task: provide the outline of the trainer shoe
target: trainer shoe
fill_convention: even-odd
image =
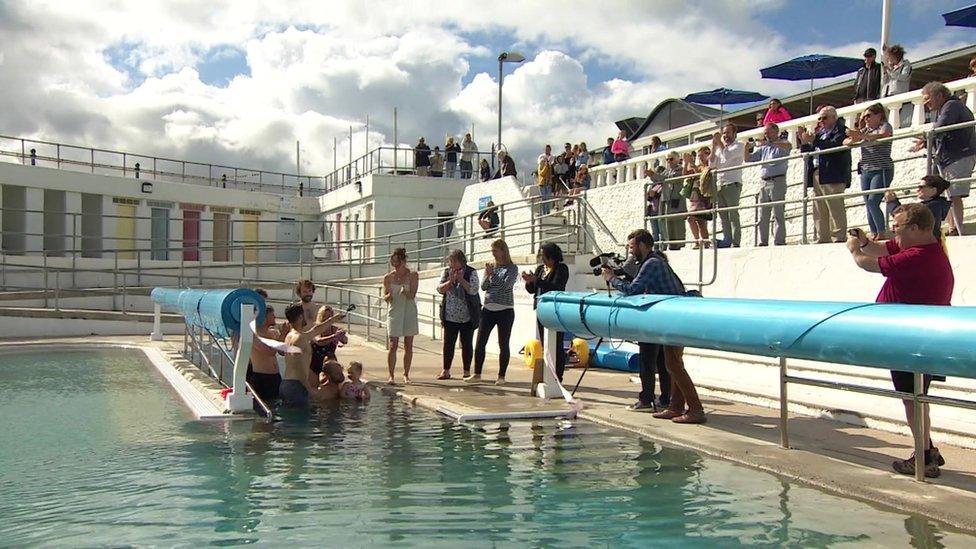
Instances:
[[[627,410],[643,412],[652,412],[656,410],[655,403],[645,403],[639,400],[633,404],[626,407]]]
[[[499,386],[505,385],[506,381],[504,377],[498,377],[495,382],[494,385]]]
[[[945,465],[946,461],[942,456],[938,448],[933,446],[927,451],[928,455],[926,460],[928,464],[934,464],[940,467]]]
[[[894,471],[900,474],[911,476],[915,474],[915,457],[914,454],[909,458],[904,460],[896,460],[891,464]],[[927,478],[938,478],[941,473],[939,466],[934,463],[929,463],[924,468],[924,476]]]
[[[481,375],[477,374],[473,374],[475,375],[470,375],[463,378],[463,381],[467,383],[475,383],[481,381]]]

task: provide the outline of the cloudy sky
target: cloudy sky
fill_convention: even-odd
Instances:
[[[303,174],[324,174],[333,170],[333,138],[339,138],[338,165],[347,162],[349,126],[353,126],[353,154],[393,142],[393,108],[398,108],[399,143],[410,144],[424,134],[432,145],[474,128],[475,140],[485,149],[497,138],[497,53],[508,50],[526,54],[525,63],[506,66],[503,141],[520,159],[534,157],[543,142],[587,141],[596,147],[614,131],[614,120],[647,114],[661,99],[722,86],[782,95],[803,90],[807,85],[760,79],[758,69],[796,56],[816,52],[857,56],[880,39],[881,0],[799,0],[493,1],[219,1],[0,1],[0,134],[267,170],[295,171],[295,140],[301,140]],[[970,0],[893,0],[892,39],[906,46],[909,60],[976,42],[976,30],[943,27],[940,13],[970,4]],[[363,130],[367,114],[370,119],[369,135]]]

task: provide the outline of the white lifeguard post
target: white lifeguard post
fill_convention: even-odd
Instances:
[[[240,314],[240,327],[237,350],[234,360],[232,391],[227,397],[228,409],[232,412],[252,411],[253,399],[246,391],[246,374],[252,349],[253,334],[250,329],[251,319],[255,319],[255,309],[251,303],[242,303]]]
[[[546,399],[557,398],[563,398],[563,389],[556,375],[556,353],[562,349],[557,349],[556,340],[556,330],[546,327],[544,333],[544,357],[545,367],[543,371],[543,383],[536,385],[536,395],[540,398]]]

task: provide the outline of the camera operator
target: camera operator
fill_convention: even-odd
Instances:
[[[624,295],[648,294],[669,295],[686,295],[684,285],[668,264],[665,255],[653,251],[654,239],[646,229],[638,229],[628,235],[628,249],[641,264],[640,270],[632,282],[628,283],[619,278],[608,267],[603,270],[603,278]],[[654,413],[653,417],[672,420],[677,423],[704,423],[706,418],[694,385],[683,364],[683,346],[663,346],[666,370],[670,376],[670,401],[668,409]],[[654,410],[654,364],[661,345],[639,342],[641,359],[640,377],[642,386],[637,402],[627,408],[639,411]],[[662,377],[662,386],[666,383]]]

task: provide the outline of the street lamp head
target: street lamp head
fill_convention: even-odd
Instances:
[[[503,52],[499,55],[498,60],[500,62],[505,62],[520,63],[525,60],[525,56],[520,53],[516,52]]]

